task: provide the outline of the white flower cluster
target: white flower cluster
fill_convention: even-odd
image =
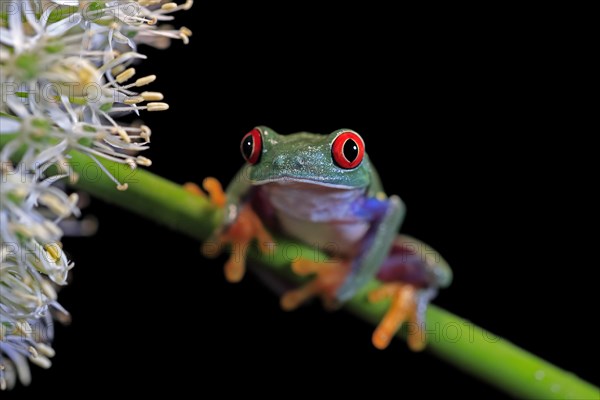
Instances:
[[[62,248],[60,222],[66,217],[79,215],[77,194],[68,195],[52,183],[66,176],[76,180],[74,175],[64,173],[70,149],[84,152],[114,181],[117,189],[126,191],[127,185],[118,181],[99,161],[98,156],[124,164],[132,168],[151,165],[150,159],[138,155],[150,142],[151,131],[146,125],[130,126],[117,122],[117,117],[142,110],[159,111],[168,109],[161,93],[141,90],[157,78],[153,75],[135,78],[134,61],[146,58],[138,50],[139,43],[166,49],[171,39],[179,39],[187,43],[192,33],[185,27],[175,30],[157,23],[173,19],[170,13],[191,8],[192,0],[180,4],[158,0],[68,1],[2,1],[0,5],[0,166],[1,173],[0,210],[0,389],[12,388],[18,380],[25,385],[31,381],[28,361],[47,368],[54,353],[50,345],[52,338],[52,317],[68,318],[68,314],[56,301],[56,285],[64,285],[73,263],[68,261]]]

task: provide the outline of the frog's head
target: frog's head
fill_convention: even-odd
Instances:
[[[370,164],[362,138],[356,132],[346,129],[337,130],[328,135],[313,134],[304,132],[287,135],[280,135],[271,129],[262,126],[254,129],[243,137],[241,144],[241,151],[249,166],[249,178],[256,185],[271,183],[305,183],[343,189],[368,187],[370,178]]]

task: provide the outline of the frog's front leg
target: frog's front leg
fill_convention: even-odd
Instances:
[[[398,196],[393,195],[386,199],[371,197],[365,199],[356,205],[356,215],[370,222],[370,227],[362,240],[359,253],[352,263],[352,268],[347,278],[337,292],[336,296],[342,303],[353,297],[357,290],[364,286],[370,279],[374,277],[387,256],[404,218],[406,210],[404,203]]]
[[[209,199],[216,207],[223,208],[226,213],[231,213],[228,209],[235,208],[235,216],[225,215],[225,224],[213,237],[205,242],[202,249],[205,256],[210,257],[216,257],[224,247],[229,245],[231,249],[231,254],[224,268],[225,277],[230,282],[235,283],[241,281],[245,273],[247,253],[251,242],[256,239],[260,250],[264,253],[269,252],[269,244],[274,243],[273,239],[249,204],[240,204],[236,192],[230,191],[229,195],[224,192],[220,183],[214,178],[209,177],[204,180],[203,185],[204,190],[208,193]],[[192,183],[187,183],[183,186],[187,191],[197,195],[204,195],[203,191],[196,185]]]
[[[261,252],[266,253],[269,251],[268,243],[274,243],[274,240],[261,223],[260,219],[253,210],[250,205],[246,204],[241,206],[236,220],[224,231],[217,236],[217,247],[220,248],[230,244],[231,253],[229,258],[224,267],[225,278],[230,282],[235,283],[241,281],[245,273],[247,254],[252,241],[256,240],[259,248]],[[204,254],[210,256],[206,250],[209,248],[205,245],[204,249]]]

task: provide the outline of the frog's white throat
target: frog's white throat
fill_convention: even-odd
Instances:
[[[365,194],[366,188],[339,188],[310,183],[295,181],[278,181],[264,184],[258,189],[264,191],[270,204],[274,209],[282,229],[286,234],[305,242],[322,246],[335,244],[340,254],[351,254],[368,229],[368,224],[356,216],[356,205]]]

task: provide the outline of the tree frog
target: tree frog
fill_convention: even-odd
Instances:
[[[259,126],[243,136],[240,148],[246,163],[224,192],[215,178],[207,178],[203,185],[213,202],[224,209],[224,222],[214,237],[221,243],[232,245],[243,251],[231,256],[225,266],[226,279],[235,283],[244,276],[247,244],[256,239],[263,252],[272,241],[270,231],[325,249],[334,261],[324,262],[302,259],[292,261],[292,270],[299,275],[314,275],[313,279],[303,286],[287,292],[281,297],[281,307],[286,310],[293,310],[311,297],[320,296],[325,304],[334,307],[352,298],[359,288],[375,277],[383,282],[382,286],[369,294],[369,301],[391,300],[389,309],[373,334],[372,343],[381,350],[387,346],[404,321],[413,324],[414,329],[409,329],[408,344],[415,351],[424,348],[423,324],[426,307],[439,288],[450,285],[452,274],[446,262],[435,251],[416,239],[397,234],[405,214],[405,206],[397,195],[385,195],[378,175],[365,151],[365,143],[357,131],[341,129],[325,135],[303,132],[282,136],[268,127]],[[188,185],[189,190],[200,193],[199,188]]]

